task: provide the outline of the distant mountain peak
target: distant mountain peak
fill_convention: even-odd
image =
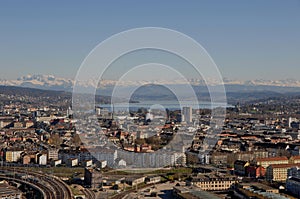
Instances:
[[[20,77],[15,80],[0,80],[0,85],[9,86],[14,86],[34,88],[50,90],[68,91],[72,91],[74,80],[72,79],[57,77],[53,75],[29,74],[24,76]],[[226,78],[223,79],[225,85],[248,86],[252,87],[261,86],[291,87],[296,87],[300,88],[300,81],[295,79],[277,80],[265,80],[261,79],[253,80],[249,80],[245,81]],[[143,80],[135,81],[126,81],[120,82],[117,80],[101,80],[101,85],[100,83],[99,88],[103,89],[110,88],[115,85],[126,87],[135,86],[159,84],[164,85],[179,85],[186,84],[186,82],[179,79],[174,80],[150,81]],[[97,80],[91,80],[81,81],[77,82],[79,86],[86,90],[92,90],[97,84]],[[194,86],[205,86],[205,81],[200,79],[189,79],[189,83]],[[208,79],[208,84],[214,86],[218,86],[218,82],[212,79]]]

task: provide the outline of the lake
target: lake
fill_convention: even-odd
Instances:
[[[129,103],[131,104],[125,103],[115,103],[114,106],[115,111],[124,111],[129,109],[135,111],[139,109],[139,108],[143,108],[150,109],[150,108],[155,109],[162,109],[177,110],[181,110],[183,106],[184,107],[191,107],[194,109],[211,109],[219,107],[232,107],[234,106],[228,104],[222,103],[201,102],[185,101],[181,101],[180,103],[177,101],[170,101],[166,100],[162,101],[158,101],[141,101],[137,103]],[[113,106],[111,105],[113,104],[99,104],[98,107],[105,108],[111,111]]]

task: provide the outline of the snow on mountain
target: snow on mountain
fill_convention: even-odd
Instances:
[[[0,85],[13,86],[36,88],[54,90],[69,90],[71,89],[73,85],[73,81],[69,79],[61,78],[56,77],[52,75],[28,75],[19,78],[15,80],[0,80]]]
[[[58,77],[51,75],[27,75],[14,80],[0,80],[0,85],[11,86],[27,87],[32,88],[36,88],[50,90],[54,90],[71,91],[74,84],[74,80],[65,78]],[[256,80],[246,81],[236,80],[224,78],[224,84],[229,85],[254,86],[267,86],[290,87],[300,87],[300,81],[292,79],[280,80]],[[99,88],[105,88],[110,87],[118,83],[118,86],[125,86],[123,87],[132,86],[150,84],[159,84],[164,85],[170,84],[177,85],[185,84],[186,82],[179,79],[174,80],[148,81],[129,81],[119,82],[115,80],[101,80],[101,85],[100,83]],[[79,85],[84,89],[92,89],[97,85],[97,81],[90,79],[90,80],[78,82]],[[205,85],[205,82],[202,80],[192,79],[188,81],[193,85]],[[208,85],[218,85],[218,82],[212,79],[208,79]]]
[[[238,83],[234,82],[236,83],[227,82],[227,84],[237,84],[253,86],[270,86],[287,87],[300,87],[300,81],[298,80],[291,79],[281,80],[265,80],[260,79],[256,80],[241,81]]]

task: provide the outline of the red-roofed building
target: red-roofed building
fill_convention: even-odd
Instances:
[[[300,156],[292,156],[291,158],[290,156],[289,163],[293,164],[297,164],[300,163]]]
[[[264,177],[266,173],[266,169],[261,166],[254,166],[250,165],[252,166],[247,167],[247,173],[249,177],[257,178],[262,177]]]
[[[288,168],[289,169],[293,167],[300,166],[300,164],[278,164],[276,165],[271,165],[267,167],[266,174],[266,179],[269,181],[286,181],[288,176],[287,177],[288,172]]]
[[[259,158],[255,161],[258,163],[256,164],[265,168],[266,168],[270,165],[281,164],[288,164],[289,162],[288,158],[285,156],[281,156],[283,157],[275,157],[263,158]]]

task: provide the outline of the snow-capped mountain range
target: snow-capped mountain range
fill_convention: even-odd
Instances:
[[[0,79],[0,85],[7,86],[14,86],[23,87],[36,88],[48,90],[71,91],[74,84],[74,80],[65,78],[57,77],[50,75],[27,75],[14,80],[8,80]],[[224,84],[227,85],[254,86],[264,86],[287,87],[295,87],[300,88],[300,81],[292,79],[280,80],[257,80],[247,81],[235,80],[224,78]],[[154,84],[156,83],[173,85],[176,84],[180,85],[181,84],[185,84],[186,82],[182,80],[164,80],[158,81],[130,81],[118,82],[119,86],[130,86],[150,84]],[[97,80],[88,80],[79,82],[78,82],[81,87],[85,89],[94,88],[97,84]],[[118,81],[112,80],[101,80],[101,88],[104,88],[115,85]],[[198,80],[192,79],[188,80],[191,84],[197,86],[201,86],[205,85],[203,80]],[[217,85],[216,81],[211,79],[207,84],[213,85]]]

